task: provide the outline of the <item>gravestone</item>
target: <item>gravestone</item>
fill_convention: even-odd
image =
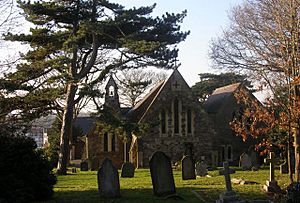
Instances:
[[[149,164],[150,165],[150,169],[153,188],[154,195],[162,197],[165,197],[171,195],[176,195],[176,192],[174,180],[171,164],[170,158],[160,151],[157,151],[151,156]]]
[[[218,200],[216,200],[216,203],[231,203],[233,202],[238,203],[242,203],[246,202],[242,200],[241,199],[237,193],[232,190],[232,187],[230,178],[230,174],[231,174],[229,169],[228,162],[224,162],[223,165],[224,169],[219,171],[220,174],[224,175],[226,188],[226,191],[221,194]]]
[[[201,162],[197,162],[195,167],[196,169],[196,175],[201,177],[205,177],[208,173],[207,169],[207,165],[202,161]]]
[[[121,170],[121,177],[124,178],[130,178],[134,177],[135,168],[134,164],[133,164],[129,162],[124,162],[126,163],[123,163]]]
[[[196,179],[195,169],[195,165],[194,162],[190,156],[184,156],[181,162],[182,162],[181,167],[182,165],[182,179],[185,180]]]
[[[281,190],[276,180],[275,179],[275,165],[276,159],[275,161],[275,156],[274,152],[270,152],[269,157],[264,160],[264,162],[270,165],[270,175],[269,180],[266,181],[266,185],[263,186],[263,189],[267,192],[272,192],[276,193],[281,192]]]
[[[252,165],[252,169],[254,168],[258,170],[259,166],[259,156],[257,151],[252,150],[248,153],[250,153],[250,157]]]
[[[99,192],[101,197],[108,198],[120,197],[120,188],[118,171],[117,170],[112,163],[112,162],[110,159],[106,158],[103,162],[101,167],[99,168],[98,173],[98,186]]]
[[[243,153],[240,157],[240,168],[241,166],[243,170],[250,170],[252,167],[252,163],[251,158],[247,153]]]
[[[80,163],[80,170],[83,171],[88,171],[88,162],[84,161]]]

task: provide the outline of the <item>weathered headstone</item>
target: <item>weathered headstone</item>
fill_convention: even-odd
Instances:
[[[195,169],[195,165],[194,162],[190,156],[184,156],[182,160],[182,178],[183,180],[196,179]]]
[[[126,163],[123,163],[121,170],[121,177],[126,178],[130,178],[134,177],[135,168],[134,164],[133,164],[129,162],[124,162]]]
[[[176,192],[174,180],[171,164],[170,158],[160,151],[156,151],[152,156],[149,163],[152,181],[154,195],[158,196],[163,197],[170,195],[176,195]]]
[[[252,171],[253,169],[253,168],[258,170],[259,166],[259,156],[257,151],[252,150],[248,153],[250,153],[250,157],[252,165]]]
[[[219,198],[216,202],[217,203],[231,203],[233,202],[238,203],[242,203],[246,202],[242,200],[241,199],[237,193],[232,190],[232,187],[230,177],[230,172],[228,164],[228,162],[224,162],[223,165],[224,169],[219,171],[220,174],[224,175],[225,179],[226,191],[221,194]]]
[[[276,192],[281,192],[281,190],[275,179],[275,165],[276,159],[275,161],[275,156],[274,152],[270,152],[269,157],[264,160],[264,162],[269,164],[270,166],[270,175],[269,180],[266,181],[266,185],[263,186],[263,189],[267,192],[273,192],[278,193]]]
[[[88,162],[84,161],[80,163],[80,170],[83,171],[88,171]]]
[[[120,187],[118,171],[117,170],[112,163],[112,162],[110,159],[106,158],[103,162],[101,167],[99,168],[98,173],[98,186],[99,192],[101,197],[108,198],[120,197]]]
[[[243,153],[240,157],[240,168],[241,166],[243,170],[251,170],[252,166],[252,162],[250,157],[247,153]]]
[[[196,169],[196,175],[201,177],[205,177],[208,173],[207,169],[207,165],[202,161],[201,162],[197,162],[195,167]]]

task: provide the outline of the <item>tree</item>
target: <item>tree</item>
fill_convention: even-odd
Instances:
[[[9,30],[13,29],[18,24],[17,20],[19,20],[21,16],[19,15],[15,0],[3,0],[1,1],[0,2],[0,10],[1,14],[0,19],[0,33],[1,35]]]
[[[53,168],[47,158],[41,150],[38,150],[34,140],[25,136],[14,136],[2,134],[0,136],[0,159],[1,163],[6,163],[0,165],[1,174],[0,175],[0,202],[32,202],[50,199],[54,192],[53,187],[56,182],[56,178],[52,171]]]
[[[77,113],[74,108],[83,98],[101,96],[101,94],[95,85],[102,82],[110,71],[141,67],[152,66],[167,68],[173,68],[178,51],[175,45],[184,40],[190,32],[181,32],[179,24],[186,15],[185,11],[180,14],[171,14],[167,13],[161,17],[151,18],[151,14],[155,6],[127,9],[120,5],[106,1],[88,0],[83,1],[73,0],[71,1],[50,1],[18,2],[20,7],[24,11],[26,19],[35,25],[30,34],[13,35],[9,33],[5,36],[7,40],[27,42],[33,48],[22,58],[25,62],[18,65],[16,72],[9,74],[7,81],[20,85],[14,91],[22,89],[28,96],[40,91],[39,99],[49,100],[42,95],[46,93],[51,95],[51,100],[43,107],[58,108],[58,104],[62,104],[62,125],[60,137],[60,152],[57,170],[59,174],[66,174],[69,151],[69,143],[72,132],[72,122]]]
[[[299,182],[299,162],[300,158],[299,149],[299,126],[300,122],[299,101],[299,40],[300,2],[295,0],[288,1],[282,0],[266,0],[262,1],[256,0],[247,0],[244,4],[233,9],[231,15],[231,24],[229,28],[225,30],[222,36],[212,41],[211,45],[210,56],[215,66],[222,69],[229,69],[232,71],[241,72],[255,79],[261,83],[261,87],[265,87],[273,93],[273,97],[269,99],[269,102],[274,104],[280,111],[278,118],[273,113],[269,114],[278,125],[282,129],[288,132],[288,146],[291,147],[291,136],[293,135],[295,139],[296,172],[295,175],[296,181]],[[283,87],[286,89],[288,101],[281,96],[285,94],[278,94],[278,90]],[[293,180],[291,172],[290,179]],[[257,115],[257,118],[263,114]]]
[[[193,87],[192,85],[192,90],[197,97],[198,97],[201,102],[203,102],[212,94],[214,90],[220,87],[236,83],[243,83],[246,87],[250,88],[254,88],[251,84],[251,82],[246,79],[247,75],[241,75],[233,73],[228,72],[228,73],[215,74],[209,73],[203,73],[199,74],[200,78],[200,82],[197,82]]]
[[[118,76],[117,77],[119,85],[119,89],[121,90],[120,94],[122,103],[127,106],[133,107],[134,105],[138,103],[142,96],[146,93],[149,88],[158,83],[162,81],[167,77],[166,73],[161,71],[159,72],[155,72],[151,70],[141,69],[134,69],[132,70],[124,71]]]

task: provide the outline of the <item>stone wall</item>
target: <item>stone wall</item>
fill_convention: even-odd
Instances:
[[[222,148],[225,146],[232,146],[232,150],[233,154],[232,160],[228,160],[231,165],[239,165],[239,158],[242,153],[247,151],[249,147],[254,145],[254,141],[251,137],[244,142],[241,136],[237,136],[235,132],[230,128],[230,123],[235,115],[238,115],[239,109],[240,111],[240,106],[233,95],[223,100],[222,104],[217,112],[209,114],[211,121],[212,119],[213,127],[216,132],[216,139],[213,140],[213,150],[217,151],[219,159],[217,165],[222,166],[223,159],[222,158]]]
[[[214,137],[214,132],[209,123],[208,115],[201,108],[197,98],[193,96],[191,90],[185,82],[184,80],[175,80],[179,78],[174,78],[173,80],[169,80],[161,91],[159,95],[152,104],[147,113],[144,117],[141,122],[150,123],[154,125],[148,132],[140,136],[141,137],[138,141],[143,146],[138,150],[143,152],[143,161],[144,167],[149,167],[149,159],[154,152],[159,150],[164,152],[171,158],[173,163],[181,160],[185,151],[185,143],[189,142],[193,144],[194,159],[199,161],[201,156],[204,156],[208,162],[211,156],[212,140]],[[175,97],[180,101],[180,133],[174,133],[173,108],[174,110],[173,103]],[[167,132],[164,134],[161,133],[160,124],[160,114],[163,108],[167,113]],[[188,109],[192,110],[192,133],[187,133],[187,113]],[[173,82],[175,81],[180,84],[180,88],[177,90],[172,89]]]
[[[90,166],[95,166],[90,168],[96,170],[96,168],[99,168],[102,162],[106,157],[112,160],[114,166],[120,169],[123,163],[124,159],[124,145],[121,139],[118,138],[117,141],[116,146],[116,150],[114,151],[108,152],[104,152],[104,150],[103,135],[100,135],[96,133],[93,133],[88,136],[88,159],[90,163]]]

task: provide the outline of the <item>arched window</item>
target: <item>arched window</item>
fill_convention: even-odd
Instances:
[[[179,132],[179,102],[177,98],[175,98],[174,101],[174,133],[178,134]]]
[[[109,89],[109,95],[110,97],[114,96],[115,92],[115,90],[114,86],[110,86]]]
[[[162,109],[161,114],[161,133],[164,134],[165,134],[167,130],[166,131],[166,126],[167,118],[165,109]]]
[[[105,132],[103,136],[103,151],[106,152],[113,152],[117,151],[117,147],[116,146],[117,140],[116,140],[117,138],[115,134],[113,134]]]
[[[106,152],[108,151],[108,133],[106,132],[104,133],[103,142],[103,151]]]
[[[112,134],[111,139],[111,151],[114,152],[116,151],[116,142],[115,144],[116,140],[116,135],[114,134]]]
[[[187,115],[187,130],[188,134],[191,134],[192,132],[192,111],[189,109],[188,108]]]

